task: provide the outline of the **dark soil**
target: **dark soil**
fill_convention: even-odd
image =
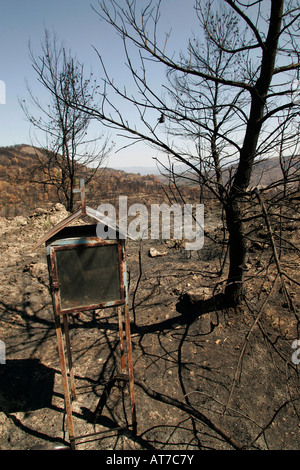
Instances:
[[[274,283],[277,273],[269,246],[258,244],[252,246],[247,267],[245,300],[239,308],[225,307],[222,296],[226,271],[220,275],[222,248],[222,230],[215,225],[213,216],[208,220],[204,248],[198,252],[187,253],[179,244],[149,241],[127,243],[127,266],[129,274],[129,302],[132,338],[137,419],[137,436],[130,431],[131,418],[128,387],[120,384],[113,388],[101,415],[95,424],[89,422],[115,366],[120,371],[120,357],[117,313],[112,309],[71,315],[69,321],[78,400],[73,402],[73,415],[76,435],[85,436],[77,441],[77,450],[174,450],[235,449],[220,434],[197,415],[192,415],[172,403],[165,403],[147,393],[148,389],[190,406],[223,430],[244,449],[300,450],[298,365],[291,345],[298,337],[296,314],[299,309],[299,258],[288,251],[282,252],[281,265],[290,278],[285,278],[291,304],[287,303],[280,278]],[[30,217],[1,218],[1,241],[0,338],[6,345],[6,364],[0,364],[0,449],[5,450],[25,450],[40,445],[50,448],[69,444],[63,392],[44,246],[32,252],[33,243],[53,225],[67,216],[60,205],[48,212],[38,211]],[[297,245],[299,234],[298,227],[286,227],[286,237]],[[168,254],[153,258],[149,256],[150,246]],[[137,384],[140,380],[146,385],[146,390]]]

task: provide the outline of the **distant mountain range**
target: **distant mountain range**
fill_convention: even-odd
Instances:
[[[282,171],[280,167],[278,157],[275,157],[255,162],[252,177],[252,185],[266,185],[278,180],[282,177]],[[148,175],[155,175],[162,181],[163,179],[162,174],[168,173],[162,168],[158,168],[155,166],[151,167],[147,166],[130,166],[128,167],[117,167],[116,169],[129,173],[138,174],[143,176]],[[176,171],[179,176],[182,171],[187,176],[190,172],[187,166],[181,165],[176,165]],[[235,165],[224,168],[223,172],[225,180],[227,180],[234,169]],[[299,170],[300,164],[300,156],[295,156],[293,159],[292,167]],[[286,166],[288,163],[288,159],[286,159]]]
[[[59,201],[56,189],[46,183],[41,185],[40,182],[44,182],[42,174],[36,174],[35,179],[39,183],[32,183],[31,169],[36,165],[36,154],[43,155],[44,150],[24,144],[7,147],[0,147],[0,215],[8,217],[26,213],[35,208],[52,205]],[[125,195],[135,202],[146,204],[156,202],[160,204],[167,198],[166,193],[168,181],[167,177],[162,175],[156,166],[137,166],[110,168],[100,168],[96,176],[89,184],[90,191],[87,195],[87,200],[93,200],[93,204],[99,205],[100,201],[105,202],[115,201],[119,195]],[[282,179],[283,174],[279,164],[278,158],[271,158],[255,163],[250,186],[266,186]],[[185,178],[178,178],[177,182],[185,196],[191,200],[199,200],[200,187],[196,175],[181,165],[177,165],[177,175],[185,169]],[[287,159],[286,164],[292,163],[292,168],[290,172],[294,174],[294,181],[299,178],[300,158],[298,155],[291,160]],[[92,170],[80,164],[78,178],[87,178]],[[228,181],[235,170],[234,165],[223,170],[224,181]],[[209,173],[212,182],[214,179],[214,172]]]
[[[56,189],[45,181],[45,177],[40,170],[36,170],[33,179],[39,183],[33,183],[32,169],[36,166],[37,159],[36,154],[41,158],[45,153],[43,149],[23,144],[7,147],[0,147],[0,215],[8,217],[27,213],[37,207],[42,207],[52,205],[57,202],[62,202],[58,197]],[[90,181],[89,186],[90,192],[86,194],[87,200],[92,200],[96,206],[102,202],[114,201],[118,195],[126,195],[130,197],[137,195],[141,198],[149,199],[149,193],[153,197],[163,194],[161,181],[153,174],[138,174],[133,171],[127,171],[105,167],[99,169],[95,177]],[[78,179],[77,183],[79,186],[79,178],[88,179],[91,169],[80,165],[78,169]]]
[[[139,174],[143,176],[150,175],[156,175],[160,174],[160,173],[159,169],[155,166],[151,167],[145,166],[130,166],[128,167],[113,167],[113,169],[120,170],[129,173]]]

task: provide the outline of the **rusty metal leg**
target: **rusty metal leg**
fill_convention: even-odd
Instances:
[[[54,314],[55,324],[57,339],[58,349],[60,362],[62,379],[64,393],[64,397],[67,416],[69,434],[70,444],[71,449],[75,451],[75,438],[73,422],[72,413],[71,402],[68,381],[66,366],[65,356],[63,338],[61,327],[61,323],[59,315]]]
[[[64,328],[66,343],[66,347],[68,360],[69,368],[69,373],[71,389],[72,399],[76,401],[76,391],[74,375],[73,362],[72,360],[71,347],[69,332],[68,323],[68,319],[66,314],[64,314],[63,317]]]
[[[130,318],[128,308],[126,302],[124,306],[125,320],[126,341],[127,347],[127,361],[128,367],[129,385],[131,405],[132,423],[133,428],[133,432],[137,432],[136,408],[135,405],[134,382],[132,356],[131,334],[130,329]]]
[[[124,337],[123,324],[122,308],[121,307],[117,307],[118,316],[119,326],[120,345],[121,357],[121,363],[122,373],[125,373],[126,371],[125,352]]]

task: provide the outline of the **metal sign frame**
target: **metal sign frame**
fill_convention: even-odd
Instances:
[[[132,351],[130,325],[130,317],[128,307],[127,276],[125,249],[125,240],[103,240],[94,236],[89,236],[95,232],[95,225],[87,226],[71,226],[65,228],[47,240],[46,245],[48,266],[55,325],[65,401],[69,434],[70,446],[72,450],[76,450],[76,441],[87,436],[75,436],[72,412],[72,401],[76,401],[76,391],[75,380],[68,323],[68,316],[73,313],[104,308],[117,308],[118,317],[119,335],[122,373],[110,379],[112,384],[122,376],[128,380],[130,397],[132,422],[132,429],[135,434],[137,430],[132,357]],[[61,308],[60,287],[57,272],[57,265],[56,254],[61,250],[70,250],[82,247],[87,250],[92,247],[108,247],[116,244],[118,252],[118,266],[120,278],[120,298],[88,305],[82,305],[75,308],[65,309]],[[96,407],[95,415],[99,415],[99,406]],[[68,368],[67,366],[66,355],[68,360]]]
[[[127,274],[126,269],[124,249],[122,245],[119,241],[111,240],[103,240],[96,238],[69,238],[65,239],[59,239],[47,246],[48,266],[50,270],[50,283],[51,289],[55,296],[56,310],[58,314],[70,314],[83,311],[99,309],[109,307],[114,307],[120,305],[124,305],[126,301],[126,291],[125,287]],[[107,301],[100,302],[96,304],[84,304],[67,309],[62,307],[61,296],[61,287],[59,280],[56,255],[58,251],[75,249],[79,247],[86,249],[106,246],[117,246],[118,252],[118,265],[120,285],[120,298]]]
[[[84,180],[80,179],[80,189],[74,189],[73,192],[81,192],[81,208],[60,222],[52,228],[34,245],[34,249],[45,243],[47,252],[47,258],[51,291],[56,334],[64,394],[65,407],[67,416],[70,444],[70,449],[76,449],[76,441],[81,438],[88,437],[87,435],[79,436],[75,435],[72,413],[72,401],[76,400],[76,392],[75,381],[68,324],[68,315],[72,313],[103,308],[117,308],[118,318],[122,374],[118,374],[109,380],[106,387],[106,393],[116,381],[126,377],[129,387],[132,421],[132,430],[135,434],[137,430],[134,385],[130,323],[130,318],[128,306],[128,299],[127,276],[124,234],[118,227],[115,233],[122,234],[122,239],[110,240],[103,240],[96,236],[96,225],[88,225],[69,226],[69,224],[82,216],[87,216],[96,220],[104,226],[111,225],[105,218],[105,224],[102,220],[104,215],[86,205],[86,191]],[[73,249],[81,245],[87,249],[93,246],[109,246],[117,244],[118,248],[118,264],[120,276],[120,298],[91,305],[84,305],[77,308],[62,309],[60,299],[60,287],[57,274],[56,253],[63,249]],[[101,398],[94,413],[96,419],[102,409],[104,402]],[[67,369],[66,354],[68,359],[68,367]]]

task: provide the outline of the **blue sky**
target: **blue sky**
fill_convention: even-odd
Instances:
[[[94,74],[100,81],[103,74],[93,46],[97,48],[103,57],[110,74],[119,80],[126,76],[124,66],[125,59],[120,41],[116,34],[105,22],[101,21],[96,13],[92,10],[91,5],[97,8],[98,2],[94,0],[2,0],[0,15],[0,80],[4,81],[6,88],[6,104],[0,104],[0,146],[5,146],[26,143],[30,143],[30,135],[31,129],[18,102],[18,98],[28,98],[25,82],[26,78],[35,93],[46,100],[48,95],[42,96],[43,91],[38,85],[36,75],[32,68],[28,52],[28,41],[30,40],[34,52],[39,53],[45,27],[56,34],[60,40],[85,64],[86,71],[92,69]],[[197,22],[192,0],[162,0],[161,32],[168,31],[172,26],[172,34],[169,43],[169,49],[178,50],[184,47],[191,31],[195,29]],[[140,144],[137,148],[131,147],[112,156],[109,161],[110,166],[123,167],[135,165],[146,166],[153,165],[152,157],[156,155],[155,150],[149,148],[144,144]],[[103,129],[96,122],[91,129],[92,135],[98,135]],[[163,75],[156,80],[161,81]],[[145,1],[138,0],[141,4]]]

